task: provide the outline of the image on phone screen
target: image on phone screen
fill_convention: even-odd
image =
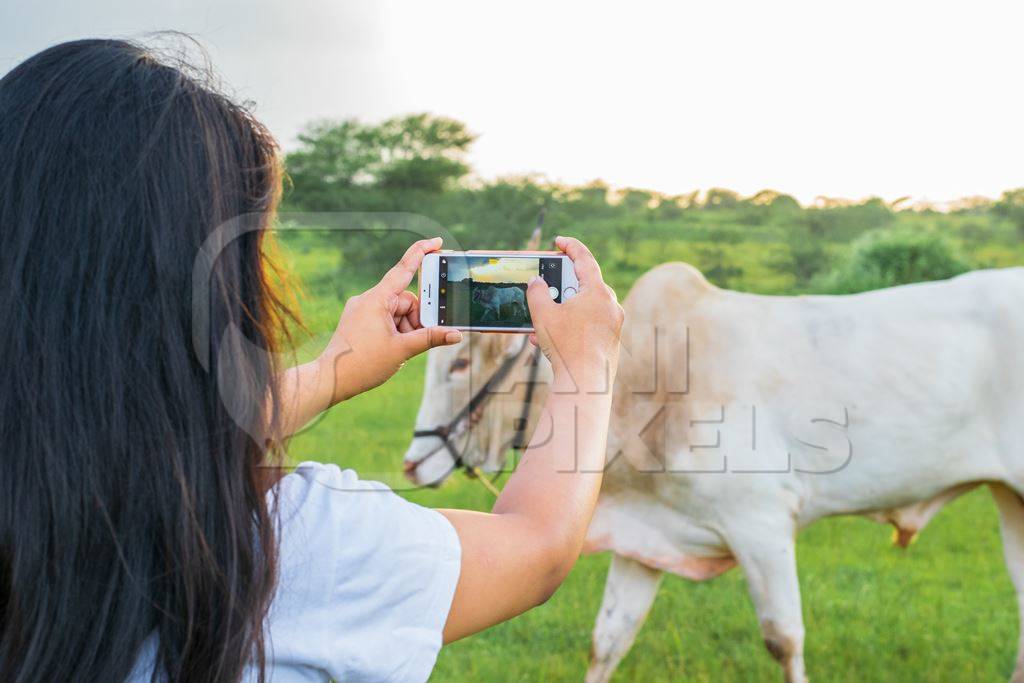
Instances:
[[[534,275],[541,275],[552,289],[555,301],[560,302],[561,273],[562,259],[558,257],[514,256],[441,256],[439,263],[439,275],[440,279],[438,321],[440,325],[507,328],[532,327],[526,296],[527,283]]]

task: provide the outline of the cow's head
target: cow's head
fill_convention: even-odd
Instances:
[[[490,472],[499,471],[504,465],[507,452],[516,438],[535,356],[533,347],[523,335],[470,333],[460,344],[434,348],[428,353],[424,392],[415,425],[416,432],[428,432],[447,427],[506,361],[511,363],[508,373],[488,394],[482,406],[451,427],[448,437],[463,459],[463,464]],[[414,437],[405,455],[405,475],[418,485],[439,485],[457,466],[454,456],[441,437],[435,434]],[[551,375],[550,363],[538,354],[538,363],[528,418],[526,433],[533,429],[547,390]]]

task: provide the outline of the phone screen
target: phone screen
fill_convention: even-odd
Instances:
[[[547,283],[555,301],[561,303],[562,257],[441,255],[439,261],[438,324],[465,327],[488,327],[527,328],[532,326],[526,295],[527,282],[539,273]]]

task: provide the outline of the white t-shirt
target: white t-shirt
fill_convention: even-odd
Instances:
[[[267,619],[267,678],[274,683],[294,683],[312,681],[357,681],[420,682],[428,680],[442,643],[442,634],[460,573],[461,551],[457,533],[445,517],[436,511],[405,501],[381,483],[359,480],[355,472],[317,463],[304,463],[278,483],[277,501],[281,522],[279,536],[279,582]],[[152,671],[156,639],[149,640],[129,681],[147,682]]]

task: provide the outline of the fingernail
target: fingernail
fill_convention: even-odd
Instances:
[[[446,343],[450,344],[459,343],[462,339],[462,333],[457,330],[453,330],[455,331],[450,331],[446,334],[445,339]]]
[[[528,287],[533,285],[537,282],[543,282],[543,278],[537,275],[533,275],[528,282]]]

